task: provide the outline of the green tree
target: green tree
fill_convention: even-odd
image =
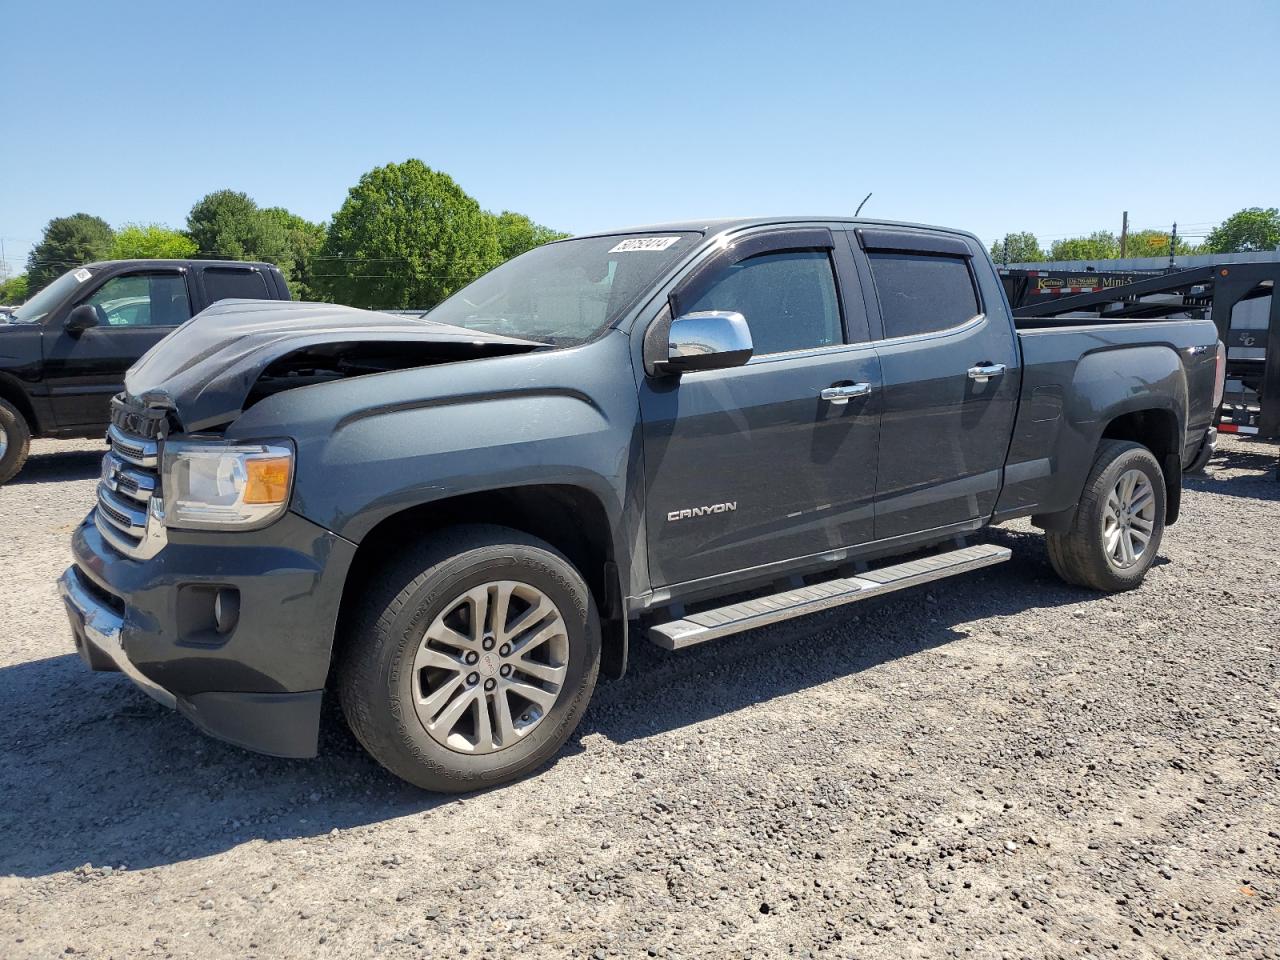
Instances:
[[[186,234],[158,224],[126,224],[116,232],[110,254],[110,259],[183,259],[192,257],[198,250],[197,244]]]
[[[1054,261],[1067,260],[1091,260],[1116,258],[1119,254],[1119,243],[1116,235],[1106,230],[1094,232],[1086,236],[1057,240],[1051,245],[1049,259]]]
[[[500,252],[503,260],[510,259],[547,242],[566,238],[570,235],[536,223],[525,215],[509,211],[504,211],[494,217]]]
[[[990,251],[992,259],[999,263],[1019,263],[1044,261],[1046,256],[1035,235],[1026,231],[1007,234],[1002,238],[993,242]]]
[[[323,291],[317,284],[315,276],[317,262],[315,258],[321,254],[327,233],[325,225],[311,222],[281,207],[261,209],[262,216],[275,222],[284,233],[288,248],[288,257],[293,267],[287,277],[294,298],[300,300],[317,300],[323,298]]]
[[[430,168],[417,158],[376,168],[362,176],[333,218],[324,247],[324,270],[316,278],[324,280],[325,289],[337,302],[384,308],[430,307],[502,261],[495,220],[448,175]]]
[[[246,193],[220,189],[205,196],[194,205],[187,218],[188,233],[197,245],[199,255],[210,258],[263,261],[277,265],[288,276],[293,268],[286,229],[278,219],[266,215]]]
[[[1219,253],[1254,252],[1280,249],[1280,209],[1252,207],[1236,212],[1211,232],[1200,249],[1204,252]]]
[[[1168,257],[1170,242],[1170,233],[1163,231],[1147,229],[1130,233],[1127,240],[1125,256],[1130,257]],[[1181,237],[1177,237],[1174,254],[1178,256],[1188,255],[1195,252],[1196,248]]]
[[[28,276],[23,273],[0,282],[0,304],[12,305],[22,303],[27,299],[28,285]]]
[[[41,241],[30,251],[27,263],[28,291],[33,294],[68,270],[86,263],[109,257],[114,234],[110,226],[100,218],[82,212],[71,216],[52,219],[45,227]]]

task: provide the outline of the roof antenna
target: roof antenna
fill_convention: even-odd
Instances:
[[[860,204],[855,212],[855,218],[860,214],[861,210],[868,200],[871,198],[872,194],[873,193],[869,192]]]

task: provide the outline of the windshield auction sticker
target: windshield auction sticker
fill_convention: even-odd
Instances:
[[[91,272],[84,268],[80,268],[74,271],[73,275],[78,282],[82,283],[90,279],[92,275]]]
[[[608,251],[610,253],[652,251],[660,251],[665,250],[679,241],[680,237],[637,237],[621,241]]]

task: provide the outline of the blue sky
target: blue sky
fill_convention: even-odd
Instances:
[[[1280,2],[1214,3],[697,3],[352,3],[84,4],[8,0],[0,9],[5,128],[0,154],[0,233],[10,267],[18,267],[50,217],[86,210],[116,225],[131,220],[181,226],[194,200],[224,186],[319,221],[332,215],[363,171],[413,156],[449,173],[488,209],[515,209],[549,225],[575,232],[685,217],[783,213],[849,213],[872,190],[865,214],[966,227],[988,240],[1009,230],[1032,229],[1043,240],[1118,225],[1125,208],[1134,225],[1202,232],[1242,206],[1280,206],[1280,140],[1272,59],[1280,41]]]

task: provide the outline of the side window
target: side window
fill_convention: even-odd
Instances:
[[[694,302],[684,307],[687,312],[715,310],[740,312],[746,318],[758,356],[843,343],[841,320],[833,269],[827,250],[795,250],[761,254],[734,264]]]
[[[191,314],[185,278],[178,274],[135,274],[120,276],[110,279],[85,302],[96,308],[100,325],[105,327],[124,326],[177,326],[189,319]]]
[[[226,299],[270,299],[265,276],[261,272],[241,269],[209,268],[204,271],[203,275],[206,294],[210,304]]]
[[[898,252],[869,252],[868,256],[881,310],[886,339],[939,331],[965,323],[981,312],[968,262],[964,257]]]

